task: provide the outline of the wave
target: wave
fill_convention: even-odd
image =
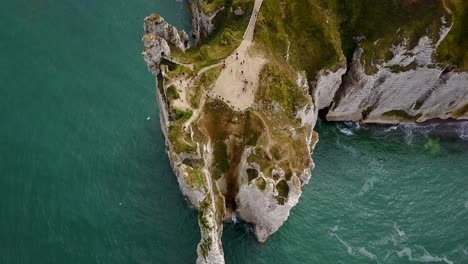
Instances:
[[[330,234],[335,237],[346,249],[346,252],[350,255],[354,255],[353,252],[353,248],[346,242],[342,239],[341,238],[341,237],[334,233]]]
[[[342,133],[348,136],[350,136],[354,135],[353,131],[352,130],[348,128],[344,128],[338,127],[338,130]]]
[[[377,258],[377,256],[376,255],[372,253],[365,249],[367,248],[364,247],[360,247],[362,248],[359,248],[358,252],[362,255],[367,257],[372,260],[376,260]]]
[[[407,257],[409,261],[414,262],[422,262],[426,263],[431,262],[444,262],[448,264],[453,264],[454,262],[450,260],[446,257],[440,257],[431,255],[430,253],[421,246],[418,246],[423,249],[424,253],[420,256],[414,257],[413,255],[413,251],[411,248],[405,247],[400,251],[397,252],[398,257]]]
[[[361,130],[369,130],[375,136],[382,137],[386,137],[390,135],[403,134],[405,141],[408,145],[411,145],[416,136],[423,136],[428,137],[432,135],[435,136],[439,136],[442,138],[456,138],[464,141],[468,141],[468,120],[434,120],[421,123],[406,123],[395,125],[362,124],[358,122],[353,122],[349,121],[336,123],[336,127],[340,133],[350,136],[354,135]]]

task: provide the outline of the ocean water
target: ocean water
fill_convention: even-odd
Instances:
[[[169,164],[160,130],[155,96],[154,79],[149,73],[140,55],[143,17],[152,12],[158,12],[179,28],[190,29],[190,19],[185,1],[166,0],[102,1],[17,0],[3,3],[0,15],[0,264],[47,263],[194,263],[199,236],[195,210],[189,209],[180,192]],[[223,239],[226,263],[409,263],[413,262],[468,263],[468,126],[464,124],[423,127],[409,126],[388,127],[360,126],[354,123],[333,123],[321,122],[316,126],[321,137],[313,157],[316,165],[312,179],[285,225],[265,244],[256,243],[248,224],[226,224]]]

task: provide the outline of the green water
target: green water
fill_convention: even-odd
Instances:
[[[194,263],[199,235],[195,212],[187,207],[170,168],[159,126],[153,79],[140,56],[143,17],[154,10],[178,27],[188,29],[191,23],[185,3],[172,0],[96,1],[20,0],[3,3],[0,15],[0,264],[49,263]],[[431,133],[411,127],[385,128],[359,128],[354,125],[320,123],[318,128],[321,138],[314,155],[316,166],[310,183],[287,223],[265,245],[255,242],[249,226],[244,224],[226,224],[223,240],[227,263],[399,263],[422,262],[468,263],[468,143],[460,138],[468,132],[462,125],[445,128],[458,133],[454,135],[445,132]]]

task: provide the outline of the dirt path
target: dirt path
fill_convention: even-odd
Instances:
[[[446,10],[449,15],[452,15],[453,12],[451,11],[446,2],[448,0],[442,0],[443,6],[445,10]]]
[[[181,62],[177,60],[172,57],[162,56],[163,59],[176,64],[189,68],[193,71],[194,71],[194,67],[193,63],[189,64],[186,64]]]
[[[215,84],[214,91],[216,97],[224,101],[232,108],[239,111],[245,110],[253,103],[256,92],[258,88],[260,71],[267,62],[265,58],[260,55],[255,55],[250,52],[249,51],[253,43],[254,30],[259,10],[263,0],[256,0],[249,24],[244,34],[244,37],[239,47],[229,56],[224,60],[225,66]]]
[[[272,143],[271,135],[267,124],[263,117],[257,112],[253,112],[261,121],[265,129],[265,131],[267,138],[267,144],[264,146],[260,146],[270,159],[273,157],[272,156],[270,150]]]
[[[263,0],[255,0],[253,11],[247,28],[244,34],[243,39],[243,40],[250,41],[252,42],[253,40],[254,30],[257,18],[257,13],[258,15]]]

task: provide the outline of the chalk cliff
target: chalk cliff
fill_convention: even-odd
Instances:
[[[192,16],[192,35],[196,42],[200,43],[210,35],[214,31],[215,26],[212,20],[215,18],[219,11],[223,10],[224,8],[223,2],[221,0],[221,4],[215,5],[210,5],[207,3],[205,3],[209,1],[197,0],[191,0],[189,5]]]
[[[183,31],[179,31],[173,26],[168,23],[160,16],[156,14],[152,14],[144,19],[144,28],[145,34],[150,34],[158,37],[164,39],[178,48],[183,51],[184,51],[190,47],[189,40],[187,33]]]
[[[213,1],[191,0],[192,34],[199,48],[190,49],[187,34],[170,25],[158,15],[151,15],[144,20],[143,57],[149,69],[157,78],[157,95],[161,126],[166,142],[168,155],[182,193],[193,207],[197,209],[201,238],[197,248],[197,263],[224,263],[222,241],[223,222],[242,220],[253,225],[253,232],[258,241],[264,242],[282,226],[301,197],[303,187],[309,182],[314,165],[311,156],[319,135],[313,131],[320,109],[327,109],[326,119],[336,121],[357,121],[379,123],[420,122],[435,118],[468,119],[468,72],[459,55],[446,48],[460,31],[460,22],[456,18],[464,4],[449,8],[436,1],[402,0],[376,4],[370,14],[365,12],[370,0],[353,3],[347,2],[335,6],[333,1],[309,1],[306,5],[296,0],[251,1],[247,0]],[[377,34],[356,19],[355,14],[363,16],[382,28],[383,34]],[[403,13],[403,17],[419,16],[420,24],[407,26],[399,17],[391,18]],[[215,18],[222,11],[223,28],[217,28]],[[396,19],[387,29],[384,19]],[[304,11],[313,12],[315,16],[302,16]],[[219,33],[216,38],[206,40],[213,33]],[[375,11],[384,18],[374,16]],[[229,80],[220,85],[219,80]],[[388,4],[397,10],[388,9]]]
[[[445,119],[449,118],[460,119],[468,119],[468,73],[456,71],[449,65],[441,65],[434,60],[435,52],[438,46],[446,36],[450,28],[443,26],[440,30],[440,40],[434,41],[426,36],[422,37],[414,48],[410,50],[405,49],[406,43],[402,43],[391,47],[392,59],[377,66],[378,70],[375,74],[369,75],[365,73],[365,69],[361,62],[361,58],[366,51],[359,46],[354,54],[353,59],[346,74],[341,71],[343,80],[338,90],[335,85],[319,84],[321,90],[325,90],[330,94],[334,94],[333,102],[326,118],[333,121],[345,121],[349,120],[378,123],[420,122],[436,118]],[[326,104],[319,104],[319,108],[324,108],[329,103],[327,99]],[[334,76],[327,76],[322,79],[330,79],[335,80]]]

